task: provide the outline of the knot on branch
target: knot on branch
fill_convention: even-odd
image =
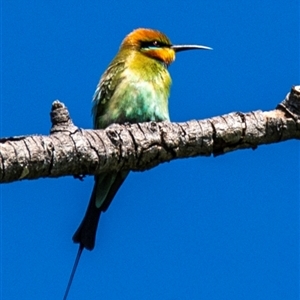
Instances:
[[[291,117],[299,124],[300,122],[300,86],[296,86],[292,87],[291,92],[287,94],[286,98],[277,106],[277,109],[279,109],[286,113],[287,115]]]
[[[78,129],[73,123],[70,117],[70,115],[65,105],[58,100],[57,100],[52,103],[52,106],[50,116],[52,125],[50,133],[52,134],[58,132],[67,131],[73,133]]]

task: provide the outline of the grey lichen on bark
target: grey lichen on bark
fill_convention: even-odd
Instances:
[[[221,155],[235,150],[250,148],[254,149],[260,145],[281,142],[287,140],[300,138],[300,86],[296,86],[274,110],[264,112],[259,110],[246,113],[236,112],[203,120],[193,120],[181,123],[162,122],[158,123],[153,122],[134,124],[113,124],[104,130],[87,130],[79,128],[73,124],[68,111],[64,104],[55,100],[52,105],[51,116],[52,127],[49,136],[37,135],[10,137],[0,139],[0,182],[9,182],[26,179],[36,179],[42,177],[57,177],[71,175],[78,177],[85,175],[92,175],[112,170],[128,169],[138,171],[150,169],[162,163],[175,159],[199,156]]]

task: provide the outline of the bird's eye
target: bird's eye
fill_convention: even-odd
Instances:
[[[157,47],[159,45],[158,41],[154,40],[156,41],[153,41],[153,46]]]

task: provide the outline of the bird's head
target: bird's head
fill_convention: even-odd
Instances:
[[[206,50],[211,50],[212,48],[204,46],[198,45],[172,45],[171,41],[166,35],[161,32],[156,30],[140,28],[133,31],[126,36],[121,45],[120,50],[127,49],[138,51],[147,56],[155,59],[163,63],[167,66],[172,63],[175,59],[175,53],[182,51],[195,49]]]

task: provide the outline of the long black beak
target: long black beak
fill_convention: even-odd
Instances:
[[[172,49],[176,52],[180,52],[181,51],[197,49],[200,50],[214,50],[210,47],[199,45],[172,45],[171,48]]]

